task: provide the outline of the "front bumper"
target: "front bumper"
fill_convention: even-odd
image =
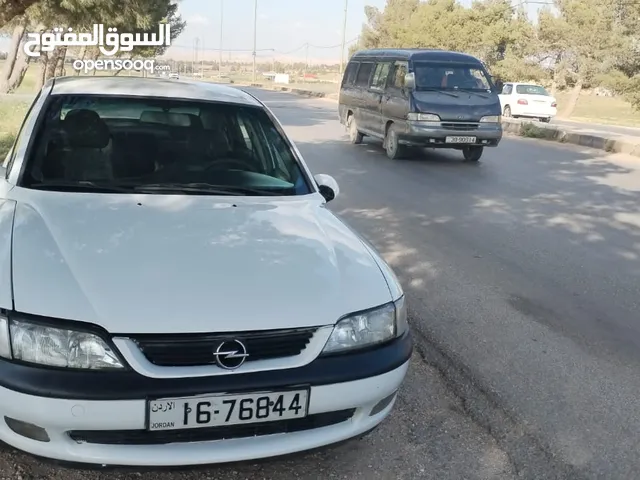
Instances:
[[[503,131],[501,123],[462,123],[456,124],[456,122],[431,122],[409,121],[406,122],[404,131],[400,134],[399,139],[402,144],[431,147],[454,148],[459,148],[467,146],[481,146],[494,147],[498,145],[502,138]],[[476,137],[476,143],[447,143],[447,137]]]
[[[123,380],[130,373],[105,374],[94,372],[88,374],[37,369],[7,362],[0,363],[0,400],[0,440],[16,448],[38,456],[65,462],[117,466],[180,466],[235,462],[283,455],[312,449],[344,441],[373,429],[389,415],[395,402],[395,396],[406,374],[413,347],[409,334],[375,350],[318,359],[304,367],[287,370],[225,376],[221,379],[213,377],[186,379],[151,379],[135,374],[142,385],[133,388],[134,384]],[[202,436],[203,429],[197,429],[195,440],[178,436],[147,442],[146,421],[147,398],[183,396],[211,393],[230,393],[289,387],[303,384],[310,385],[310,394],[307,425],[271,433],[276,422],[266,424],[266,430],[255,429],[253,433],[228,435],[221,440],[214,428],[208,429],[213,437]],[[55,386],[67,375],[93,376],[95,382],[105,385],[98,393],[85,383],[83,399],[78,385],[63,383],[53,390],[61,397],[53,398],[46,386],[34,385],[30,393],[19,392],[5,384],[18,380],[15,375],[26,370],[42,372],[54,379],[48,385]],[[49,442],[38,441],[15,432],[7,423],[7,418],[31,424],[46,430]],[[24,377],[20,382],[23,391],[28,384]]]

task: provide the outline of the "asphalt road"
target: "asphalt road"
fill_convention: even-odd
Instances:
[[[397,272],[407,292],[417,351],[394,413],[379,429],[364,439],[322,452],[276,461],[180,472],[106,473],[58,470],[24,455],[8,451],[0,454],[0,479],[112,480],[299,479],[529,479],[636,478],[640,459],[640,402],[637,397],[640,384],[640,162],[624,156],[604,156],[602,152],[531,140],[506,138],[497,149],[487,150],[479,165],[462,164],[459,153],[426,153],[422,158],[394,162],[387,159],[376,141],[357,146],[348,144],[336,117],[336,103],[280,93],[253,90],[273,109],[315,172],[332,174],[341,185],[341,195],[329,207],[371,240]]]
[[[387,159],[376,141],[359,146],[349,145],[336,119],[335,104],[268,92],[260,92],[287,128],[314,171],[335,175],[344,192],[330,207],[371,240],[400,275],[412,306],[413,324],[429,362],[443,371],[449,386],[461,396],[469,417],[484,425],[508,455],[516,472],[531,478],[549,478],[550,472],[540,472],[539,455],[546,455],[546,466],[565,478],[636,478],[640,459],[640,206],[640,162],[631,157],[606,155],[598,151],[526,139],[506,138],[498,148],[487,150],[479,165],[462,164],[459,153],[426,153],[422,159],[394,162]]]

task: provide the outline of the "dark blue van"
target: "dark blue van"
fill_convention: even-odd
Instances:
[[[496,147],[502,139],[501,108],[497,88],[480,60],[470,55],[452,51],[411,49],[377,49],[357,52],[349,61],[342,80],[339,102],[340,122],[347,127],[351,143],[361,143],[365,135],[381,139],[388,157],[394,160],[407,155],[411,147],[447,148],[461,150],[466,161],[479,161],[485,147]]]

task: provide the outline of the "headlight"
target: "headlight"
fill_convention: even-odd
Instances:
[[[441,120],[439,116],[434,114],[420,113],[410,113],[407,115],[407,119],[411,121],[421,121],[438,122]]]
[[[61,368],[101,370],[124,368],[118,357],[110,346],[98,336],[88,332],[78,331],[52,327],[22,320],[9,320],[0,318],[0,356],[20,361]]]
[[[403,335],[408,329],[405,296],[395,302],[384,305],[375,309],[349,316],[339,321],[336,325],[324,348],[322,353],[333,353],[373,346]]]
[[[500,123],[501,121],[501,116],[499,115],[495,116],[485,116],[480,119],[480,123]]]

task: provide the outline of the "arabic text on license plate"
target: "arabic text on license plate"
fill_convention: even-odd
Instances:
[[[445,140],[446,143],[476,143],[476,137],[464,136],[447,136]]]
[[[148,401],[148,430],[170,430],[245,424],[283,420],[306,417],[308,408],[309,390],[296,390],[280,392],[265,392],[236,395],[218,395],[152,400]]]

